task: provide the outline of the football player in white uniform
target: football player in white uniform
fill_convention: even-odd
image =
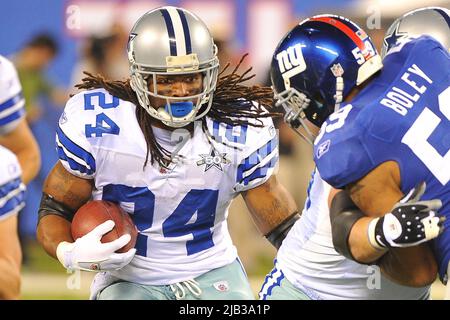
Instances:
[[[260,293],[260,299],[426,299],[429,294],[429,286],[422,284],[416,288],[400,285],[387,279],[374,264],[382,251],[373,249],[369,252],[377,251],[378,256],[367,261],[370,266],[354,262],[355,258],[344,250],[335,248],[342,247],[341,243],[347,240],[345,228],[337,229],[330,221],[329,201],[336,192],[322,177],[317,168],[313,173],[308,192],[308,196],[302,216],[294,225],[279,249],[274,269],[266,278]],[[356,84],[351,82],[352,76],[358,75],[358,83],[363,83],[381,69],[381,60],[376,51],[366,51],[366,56],[360,65],[355,63],[350,49],[358,45],[358,41],[367,48],[374,47],[364,31],[346,18],[324,15],[310,18],[301,23],[288,33],[276,49],[271,70],[273,83],[279,98],[279,103],[286,107],[287,114],[285,119],[295,128],[302,127],[301,132],[311,144],[318,132],[318,127],[325,120],[328,111],[320,97],[309,93],[315,90],[316,84],[305,81],[313,72],[326,79],[328,67],[321,72],[317,71],[318,67],[312,60],[316,61],[321,54],[325,65],[328,58],[334,65],[329,76],[330,80],[321,80],[325,85],[318,87],[326,93],[326,84],[331,84],[332,92],[330,96],[333,102],[343,95],[336,92],[339,87],[351,88]],[[417,202],[424,190],[420,188],[400,201],[389,216],[391,220],[401,211],[417,219],[422,219],[441,206],[433,202]],[[376,209],[379,215],[391,207],[398,199],[396,195],[375,201],[373,198],[365,204],[371,214]],[[357,165],[359,155],[351,149],[351,144],[341,148],[337,151],[350,157],[352,161],[345,161],[335,155],[334,161],[330,161],[330,166],[337,167],[347,163],[349,169]],[[298,48],[297,73],[286,70],[284,61],[286,48]],[[339,128],[344,124],[344,114],[348,107],[343,108],[329,117],[327,133]],[[416,238],[411,237],[402,243],[386,230],[385,237],[391,239],[394,247],[402,247],[416,244],[432,238],[431,236],[418,242]],[[444,18],[438,19],[442,12],[428,12],[434,19],[427,22],[431,25],[436,26],[448,34],[448,28]],[[419,264],[405,264],[408,269],[403,278],[414,283],[413,273],[422,273]],[[315,151],[315,157],[319,159],[328,151],[330,140]],[[411,256],[422,257],[426,265],[433,262],[426,253],[421,256],[422,251],[408,251]],[[335,77],[342,76],[338,74],[339,68],[345,70],[344,77],[345,84],[336,85]],[[309,99],[303,100],[299,98],[305,92],[309,95]],[[338,45],[327,43],[331,37],[337,41]],[[413,211],[415,207],[425,209],[420,213]],[[432,272],[425,282],[434,280]],[[340,132],[336,137],[345,136],[346,132]],[[367,238],[367,230],[360,235]],[[392,265],[402,263],[396,260]],[[404,23],[408,28],[408,20]],[[341,176],[345,176],[345,170]]]
[[[37,173],[40,165],[38,148],[25,120],[24,101],[21,91],[21,86],[15,69],[11,62],[0,55],[0,175],[0,299],[19,299],[20,285],[21,250],[17,232],[18,212],[23,208],[25,187],[21,177],[28,183]],[[17,158],[18,158],[23,168],[23,174]],[[1,145],[7,146],[12,152]]]
[[[21,177],[21,169],[16,157],[13,153],[0,145],[0,158],[1,162],[0,169],[0,299],[18,299],[20,291],[20,270],[22,255],[17,231],[18,213],[24,206],[24,200],[25,186],[22,182]]]
[[[20,83],[16,70],[12,63],[4,57],[0,55],[0,144],[13,152],[17,157],[22,169],[22,179],[24,183],[28,183],[38,174],[40,167],[40,154],[38,145],[26,121],[25,117],[24,100]]]
[[[268,111],[263,107],[272,104],[270,88],[246,87],[241,83],[249,77],[237,75],[237,68],[231,75],[219,77],[217,51],[207,27],[195,15],[181,8],[163,7],[148,12],[137,21],[130,34],[128,49],[132,77],[128,82],[112,81],[90,75],[79,88],[88,90],[71,97],[59,122],[56,141],[60,160],[49,175],[44,187],[38,227],[38,239],[49,254],[58,259],[67,269],[100,269],[91,287],[91,297],[99,299],[254,299],[253,294],[227,229],[227,217],[229,204],[239,193],[243,196],[260,231],[277,247],[298,216],[294,201],[273,175],[278,159],[277,135]],[[70,222],[75,211],[91,198],[117,202],[130,214],[139,231],[135,248],[123,254],[113,253],[130,240],[127,234],[109,244],[100,244],[99,237],[114,227],[110,220],[74,242],[70,234]]]

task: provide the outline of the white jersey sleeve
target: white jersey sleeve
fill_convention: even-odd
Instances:
[[[15,155],[10,151],[4,147],[0,146],[0,198],[0,221],[14,214],[16,214],[25,206],[24,200],[25,186],[21,180],[21,168]]]
[[[23,97],[22,90],[16,69],[11,62],[4,57],[0,55],[0,135],[5,135],[14,129],[25,115],[25,108],[24,110],[25,101]]]
[[[65,168],[72,174],[81,178],[90,179],[95,176],[96,168],[96,164],[91,145],[87,138],[85,130],[87,121],[87,117],[91,115],[85,104],[85,95],[83,91],[69,99],[59,120],[59,124],[57,128],[56,139],[56,146],[59,159]]]
[[[240,138],[245,137],[245,142],[243,145],[242,151],[237,153],[237,158],[236,183],[233,189],[237,192],[245,191],[256,187],[267,181],[276,169],[279,160],[278,137],[275,127],[271,118],[261,118],[263,127],[256,127],[250,126],[241,128]],[[242,131],[247,131],[244,135]]]

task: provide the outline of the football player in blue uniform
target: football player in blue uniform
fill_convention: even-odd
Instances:
[[[443,230],[442,219],[435,216],[437,209],[444,216],[449,214],[450,191],[448,185],[450,172],[448,168],[449,120],[447,109],[449,89],[449,58],[447,48],[434,38],[425,35],[417,38],[406,37],[388,52],[383,65],[367,34],[352,22],[342,17],[324,15],[307,19],[287,34],[276,48],[271,70],[271,76],[278,103],[286,109],[285,120],[310,142],[314,142],[314,158],[317,166],[310,190],[327,190],[327,183],[336,188],[346,188],[346,192],[329,191],[332,241],[337,252],[351,260],[365,264],[378,264],[387,277],[405,286],[422,287],[434,282],[437,270],[433,253],[425,242],[434,238]],[[285,241],[295,236],[302,238],[300,249],[318,252],[319,241],[313,241],[310,234],[321,233],[316,237],[325,242],[326,230],[313,218],[303,228],[310,236],[301,234],[300,223],[303,217],[295,225]],[[441,276],[444,281],[448,262],[448,242],[444,233],[433,242]],[[294,279],[292,266],[295,262],[286,253],[279,274],[285,269],[288,280]],[[448,28],[448,13],[439,7],[435,12],[435,17]],[[291,283],[303,293],[321,296],[299,281]],[[323,265],[339,260],[330,253]],[[305,207],[310,208],[313,202],[309,196]],[[339,277],[333,277],[330,283],[338,282]],[[274,280],[270,276],[265,282]]]
[[[69,100],[61,117],[56,138],[59,161],[47,178],[40,210],[38,237],[44,248],[66,268],[99,271],[92,286],[91,297],[98,299],[254,299],[253,294],[228,231],[227,221],[228,209],[232,200],[241,193],[261,232],[277,246],[298,216],[295,203],[273,174],[278,161],[277,135],[269,112],[263,106],[271,106],[271,88],[247,87],[241,83],[249,78],[248,73],[241,75],[235,70],[229,75],[218,77],[217,48],[205,24],[189,11],[174,7],[162,7],[148,12],[137,21],[130,34],[128,47],[131,75],[130,81],[110,81],[90,75],[79,88],[86,89]],[[114,252],[129,241],[129,234],[110,243],[101,244],[99,239],[114,226],[109,220],[75,242],[70,235],[70,222],[77,209],[91,198],[117,202],[130,214],[139,231],[135,248],[120,254]]]

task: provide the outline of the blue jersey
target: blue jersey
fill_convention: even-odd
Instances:
[[[394,52],[386,56],[381,73],[366,86],[351,102],[329,117],[322,127],[314,146],[314,159],[323,179],[336,188],[341,188],[350,183],[359,180],[376,167],[387,161],[395,161],[400,168],[402,192],[406,193],[421,181],[425,181],[427,185],[423,200],[438,198],[442,201],[443,205],[439,213],[446,216],[445,231],[434,241],[435,253],[438,260],[441,278],[444,279],[450,257],[450,160],[450,55],[436,40],[426,36],[421,37],[404,43]]]

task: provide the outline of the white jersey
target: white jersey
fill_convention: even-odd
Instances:
[[[13,130],[18,124],[25,114],[25,108],[24,110],[25,101],[22,94],[22,90],[16,69],[11,62],[4,57],[0,55],[0,135],[6,134]]]
[[[277,259],[278,267],[292,284],[313,299],[425,299],[429,293],[429,287],[421,288],[413,288],[398,285],[388,280],[380,274],[378,267],[359,264],[347,258],[336,252],[333,246],[328,204],[328,198],[331,188],[321,177],[317,169],[313,173],[308,192],[308,197],[301,217],[294,225],[283,242],[278,252]]]
[[[10,216],[18,213],[24,206],[24,199],[25,187],[21,180],[21,168],[15,155],[10,151],[0,145],[0,221]]]
[[[192,134],[181,143],[177,143],[185,130],[172,132],[154,128],[154,132],[159,143],[168,150],[178,154],[177,162],[166,169],[160,168],[157,164],[144,166],[147,150],[146,142],[135,115],[135,105],[112,96],[105,90],[99,89],[79,93],[70,99],[60,120],[56,138],[59,157],[65,168],[74,175],[95,180],[93,198],[118,202],[130,214],[139,231],[136,247],[138,253],[128,266],[109,274],[124,280],[150,285],[172,284],[194,278],[211,270],[229,264],[237,258],[237,252],[230,238],[226,220],[230,203],[239,192],[253,188],[265,182],[270,177],[278,160],[278,146],[276,132],[271,119],[263,119],[264,127],[260,128],[242,126],[232,127],[207,119],[208,130],[215,138],[229,145],[209,141],[201,126],[196,126]]]

